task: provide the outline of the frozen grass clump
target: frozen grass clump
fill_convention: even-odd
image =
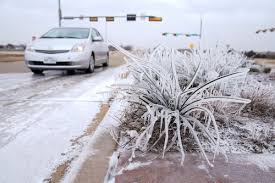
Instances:
[[[128,64],[128,68],[134,80],[133,84],[116,85],[122,92],[124,97],[130,104],[139,106],[142,112],[141,119],[137,118],[132,124],[136,127],[134,130],[136,135],[132,135],[132,141],[131,145],[132,151],[132,157],[135,157],[135,151],[138,149],[145,152],[157,145],[161,148],[163,157],[170,148],[175,147],[181,152],[183,162],[186,150],[186,144],[190,141],[197,144],[197,151],[201,152],[210,166],[212,166],[205,152],[205,147],[215,154],[221,152],[220,145],[220,137],[219,130],[212,109],[211,105],[215,102],[240,104],[244,105],[250,102],[250,100],[231,96],[217,95],[211,95],[210,88],[214,88],[220,83],[226,83],[231,79],[235,79],[243,76],[247,72],[241,72],[227,73],[224,75],[220,74],[203,82],[194,83],[198,80],[203,65],[201,62],[196,64],[196,69],[191,69],[185,74],[186,80],[184,87],[180,83],[178,71],[186,69],[185,60],[181,60],[184,64],[180,66],[180,53],[174,50],[161,47],[156,48],[149,56],[143,58],[139,58],[124,50],[119,47],[115,47],[129,57]]]
[[[201,66],[192,85],[194,87],[207,83],[218,77],[237,72],[244,73],[233,80],[227,80],[227,82],[219,82],[212,86],[206,89],[204,93],[205,96],[209,95],[212,96],[229,95],[240,96],[240,88],[243,84],[245,82],[247,73],[249,70],[249,63],[246,58],[243,54],[223,46],[218,46],[214,49],[204,50],[196,50],[186,51],[182,53],[176,50],[167,48],[163,46],[156,47],[158,48],[147,52],[139,52],[138,56],[145,60],[149,61],[170,70],[168,69],[172,69],[166,65],[172,60],[174,62],[179,84],[181,89],[184,89],[192,78],[197,69],[200,63]],[[227,113],[231,113],[232,107],[235,108],[234,104],[220,102],[220,101],[210,103],[213,108],[220,116]]]
[[[198,75],[196,79],[195,84],[199,84],[208,82],[218,77],[232,73],[239,72],[246,72],[250,69],[243,67],[249,65],[245,56],[238,52],[222,46],[217,46],[216,48],[207,50],[194,50],[190,52],[185,52],[184,54],[180,55],[180,59],[177,63],[179,75],[181,80],[188,79],[192,76],[192,74],[196,69],[199,63],[201,63],[201,70]],[[234,81],[222,83],[219,83],[215,88],[225,94],[228,93],[232,93],[235,88],[235,86],[239,84],[244,81],[246,75],[243,75],[243,77],[239,77],[238,81]],[[181,85],[185,86],[186,82],[182,82]],[[189,73],[188,75],[185,73]]]
[[[273,102],[274,100],[273,88],[269,85],[265,85],[252,78],[247,78],[246,83],[241,87],[241,91],[240,96],[246,98],[250,99],[251,101],[244,109],[246,112],[250,114],[255,116],[266,117],[275,117],[275,106]]]

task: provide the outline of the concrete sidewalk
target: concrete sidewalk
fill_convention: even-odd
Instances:
[[[214,168],[209,167],[205,160],[196,154],[190,154],[186,155],[183,167],[180,165],[181,155],[178,153],[168,153],[164,159],[155,154],[148,154],[145,156],[138,155],[130,165],[128,160],[131,153],[127,152],[120,155],[116,172],[119,174],[115,176],[115,182],[118,183],[181,183],[201,183],[210,182],[229,183],[233,182],[244,183],[268,183],[275,182],[275,155],[248,155],[232,154],[228,155],[228,162],[225,161],[224,157],[220,156],[215,159]]]

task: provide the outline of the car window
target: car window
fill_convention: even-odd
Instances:
[[[51,30],[42,36],[41,38],[63,38],[80,39],[87,39],[89,36],[89,29],[85,28],[56,28]]]
[[[97,34],[97,36],[102,37],[98,31],[96,30],[95,30]]]
[[[91,33],[92,39],[98,36],[97,35],[97,34],[95,30],[93,28]]]
[[[100,37],[103,42],[103,39],[99,32],[95,29],[93,29],[94,33],[96,37]]]

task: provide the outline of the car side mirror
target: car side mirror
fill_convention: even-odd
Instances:
[[[102,37],[98,36],[94,37],[93,37],[92,41],[93,39],[93,42],[99,42],[103,40]]]

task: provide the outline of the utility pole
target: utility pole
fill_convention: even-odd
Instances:
[[[200,17],[200,35],[199,33],[200,36],[200,40],[202,37],[202,17]]]
[[[200,32],[199,36],[200,34],[199,39],[200,37],[199,44],[199,50],[201,48],[201,44],[202,34],[202,28],[203,24],[202,21],[202,16],[200,16]]]
[[[58,24],[60,28],[61,26],[62,15],[61,6],[61,0],[58,0]]]
[[[107,44],[108,40],[108,22],[106,20],[105,25],[105,41]]]

